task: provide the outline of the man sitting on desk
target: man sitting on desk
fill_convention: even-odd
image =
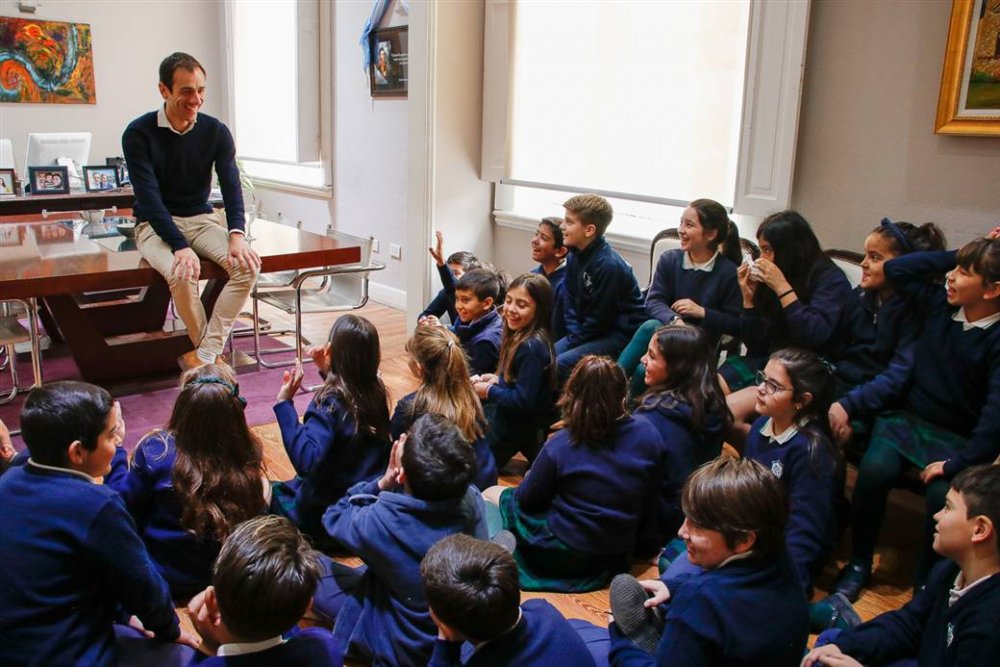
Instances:
[[[204,102],[206,74],[200,63],[188,54],[175,52],[163,60],[159,69],[159,91],[165,102],[159,110],[142,115],[128,125],[121,140],[135,195],[136,243],[141,255],[167,280],[178,312],[196,349],[178,358],[183,370],[216,361],[232,326],[253,287],[260,267],[259,257],[244,240],[244,208],[232,134],[222,122],[198,111]],[[229,280],[218,297],[211,319],[206,324],[206,315],[199,296],[200,257],[211,260],[229,272]],[[213,164],[217,174],[224,202],[224,215],[208,204]]]

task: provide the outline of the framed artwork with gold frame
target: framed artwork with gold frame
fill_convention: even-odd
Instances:
[[[935,133],[974,136],[1000,136],[1000,0],[953,0],[951,17],[935,126]]]

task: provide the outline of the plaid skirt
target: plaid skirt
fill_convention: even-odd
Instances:
[[[928,422],[906,411],[893,411],[882,414],[875,422],[870,440],[870,447],[881,444],[891,447],[904,458],[918,467],[923,468],[932,462],[948,460],[965,447],[968,439]]]
[[[609,584],[614,575],[627,570],[629,559],[627,554],[609,556],[585,554],[565,544],[550,531],[546,517],[527,514],[520,510],[513,488],[508,488],[501,493],[499,506],[504,528],[510,531],[518,541],[514,555],[519,569],[521,589],[527,591],[586,592],[599,589]]]
[[[767,362],[767,357],[732,356],[727,358],[719,369],[719,373],[725,380],[732,393],[756,384],[755,376],[756,372],[763,369]]]

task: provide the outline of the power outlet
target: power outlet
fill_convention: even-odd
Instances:
[[[392,259],[401,260],[401,246],[398,244],[390,244],[390,255]]]
[[[380,253],[380,244],[377,238],[372,238],[371,243],[371,253]]]

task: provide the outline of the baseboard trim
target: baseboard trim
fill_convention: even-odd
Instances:
[[[369,281],[369,296],[371,300],[390,307],[405,311],[407,306],[407,292],[403,290],[372,281]]]

